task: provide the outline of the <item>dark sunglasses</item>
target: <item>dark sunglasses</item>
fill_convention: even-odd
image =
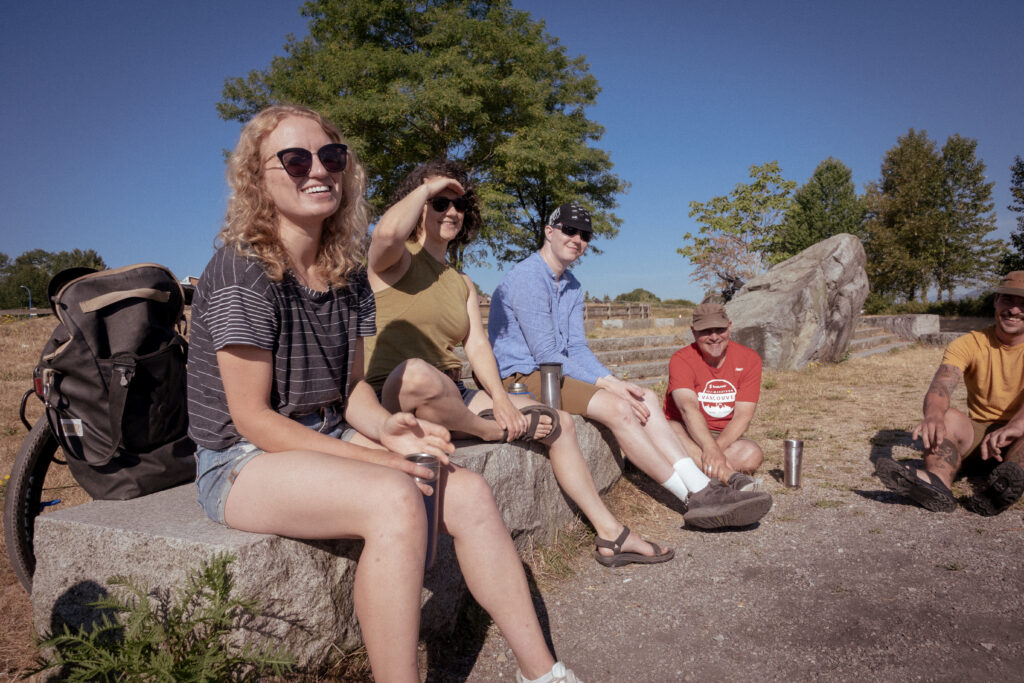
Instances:
[[[592,237],[592,232],[582,230],[572,227],[567,227],[559,224],[558,228],[563,234],[570,238],[579,235],[583,242],[589,243]]]
[[[438,196],[430,199],[429,202],[434,211],[441,213],[446,211],[450,205],[453,205],[456,211],[463,214],[467,209],[469,205],[469,201],[463,197],[454,198],[454,199]]]
[[[281,162],[283,168],[291,177],[307,177],[312,169],[313,161],[313,152],[303,148],[288,148],[275,154]],[[347,146],[340,143],[331,143],[320,148],[316,153],[325,170],[331,173],[338,173],[345,169],[347,161]]]

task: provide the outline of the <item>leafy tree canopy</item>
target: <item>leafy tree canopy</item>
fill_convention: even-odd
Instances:
[[[748,280],[761,272],[771,252],[773,236],[789,206],[796,183],[783,178],[778,163],[773,161],[760,166],[749,167],[750,183],[737,185],[728,196],[717,196],[705,202],[691,201],[689,213],[701,226],[697,236],[687,232],[682,239],[691,243],[676,251],[689,259],[695,267],[691,276],[692,281],[705,283],[710,287],[717,285],[722,277],[730,275]]]
[[[770,263],[778,263],[825,239],[841,233],[848,233],[860,237],[864,236],[863,223],[867,212],[862,199],[858,197],[852,178],[852,171],[839,160],[830,157],[818,164],[809,180],[794,193],[792,202],[786,213],[784,222],[778,226],[773,237],[769,259]]]
[[[289,35],[284,56],[275,57],[268,68],[226,81],[218,111],[223,119],[245,121],[266,106],[280,102],[300,103],[316,109],[340,126],[365,163],[370,181],[370,198],[379,211],[387,205],[398,182],[418,163],[440,156],[465,162],[480,190],[483,218],[482,243],[500,261],[518,261],[541,246],[546,219],[561,202],[576,200],[590,209],[596,233],[614,238],[621,221],[612,211],[628,185],[614,174],[608,153],[589,144],[602,138],[604,128],[586,118],[585,108],[595,103],[599,88],[583,57],[568,58],[565,48],[528,14],[513,8],[509,0],[310,0],[301,11],[309,19],[310,34],[302,40]],[[479,262],[485,251],[480,247],[462,257]]]
[[[906,301],[925,300],[929,288],[934,286],[950,299],[955,287],[987,282],[992,279],[1003,249],[1000,241],[984,238],[996,225],[991,198],[992,183],[985,182],[985,164],[975,156],[976,141],[957,135],[950,136],[941,151],[925,131],[910,129],[884,157],[879,181],[868,184],[864,199],[868,210],[865,246],[872,291],[878,296],[895,296]]]
[[[661,300],[656,295],[645,289],[637,288],[629,292],[617,295],[614,300],[617,302],[658,302]]]
[[[1018,213],[1017,220],[1017,227],[1011,235],[1010,238],[1013,249],[1004,256],[1000,265],[1000,270],[1003,274],[1015,270],[1024,270],[1024,159],[1016,155],[1014,164],[1010,167],[1011,173],[1010,191],[1012,199],[1011,204],[1007,207],[1010,211]]]
[[[28,304],[28,294],[23,287],[27,287],[31,292],[32,305],[36,308],[45,308],[49,306],[47,299],[47,289],[50,279],[59,272],[70,267],[82,266],[101,270],[107,268],[102,259],[94,250],[84,250],[76,249],[54,253],[39,249],[25,252],[13,260],[6,254],[0,253],[0,309],[11,309],[26,308]]]

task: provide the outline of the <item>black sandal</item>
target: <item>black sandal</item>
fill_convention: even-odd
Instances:
[[[655,555],[650,556],[632,552],[622,552],[622,546],[630,534],[629,528],[624,526],[623,531],[615,541],[609,541],[600,537],[595,537],[595,543],[598,548],[612,549],[613,554],[608,556],[603,555],[595,548],[594,555],[595,559],[602,565],[610,567],[618,567],[633,563],[642,564],[656,564],[671,560],[674,556],[674,550],[668,548],[663,552],[659,545],[651,541],[647,541],[655,551]]]
[[[890,458],[880,458],[876,463],[876,474],[880,480],[889,490],[909,498],[922,507],[934,512],[954,512],[957,507],[957,501],[949,488],[934,474],[924,469],[919,469],[929,478],[927,482],[919,478],[915,472]]]

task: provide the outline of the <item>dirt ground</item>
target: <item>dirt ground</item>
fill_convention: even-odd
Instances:
[[[680,508],[635,469],[607,496],[612,509],[632,529],[676,550],[676,559],[663,565],[606,569],[590,559],[591,545],[579,545],[560,558],[574,570],[559,577],[535,560],[529,569],[539,612],[556,654],[585,681],[856,680],[972,681],[1021,680],[1024,669],[1024,575],[1020,562],[1024,545],[1024,503],[995,518],[981,518],[961,508],[952,514],[929,513],[886,491],[872,474],[872,457],[914,458],[909,432],[919,418],[922,397],[941,356],[941,348],[915,347],[888,354],[792,372],[767,372],[750,436],[763,445],[767,459],[761,473],[774,497],[774,507],[758,526],[738,531],[708,533],[683,529]],[[429,681],[511,681],[517,666],[504,640],[493,626],[455,635],[451,642],[425,646],[422,672]],[[29,602],[0,551],[0,680],[13,679],[35,656]],[[42,342],[24,341],[26,330],[0,324],[0,353],[4,354],[0,436],[0,472],[7,472],[24,433],[11,404],[28,385],[18,353],[34,356]],[[805,440],[802,487],[788,490],[781,485],[781,438]],[[975,483],[964,479],[953,489],[960,497],[969,496]]]
[[[761,404],[751,432],[767,451],[763,473],[775,505],[760,524],[746,530],[710,533],[684,529],[678,507],[634,470],[609,496],[614,509],[630,527],[677,551],[676,559],[663,565],[606,569],[589,558],[589,546],[575,555],[573,577],[541,585],[538,605],[557,655],[585,681],[868,680],[947,681],[1021,680],[1024,669],[1024,506],[1020,503],[996,518],[982,518],[962,508],[951,514],[930,513],[887,491],[873,475],[873,457],[916,458],[909,433],[919,418],[922,396],[941,357],[941,348],[919,348],[797,372],[766,373]],[[427,680],[510,681],[516,671],[513,655],[493,625],[470,664],[460,669],[440,660],[428,672]],[[805,439],[802,487],[790,490],[781,486],[781,440],[788,437]],[[960,480],[954,490],[964,500],[980,480]]]

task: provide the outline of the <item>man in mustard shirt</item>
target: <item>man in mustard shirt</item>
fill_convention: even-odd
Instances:
[[[1024,492],[1024,470],[1021,465],[1024,448],[1024,357],[1024,271],[1015,271],[1006,275],[997,288],[994,302],[995,325],[959,337],[949,344],[924,399],[924,420],[913,429],[913,438],[921,437],[924,448],[923,466],[908,468],[890,458],[879,459],[876,464],[876,474],[887,488],[910,498],[930,511],[953,512],[958,503],[949,488],[963,465],[979,458],[991,471],[986,485],[967,501],[967,507],[978,514],[989,516],[998,514],[1014,504]],[[962,376],[967,389],[968,416],[951,406],[951,395]]]

